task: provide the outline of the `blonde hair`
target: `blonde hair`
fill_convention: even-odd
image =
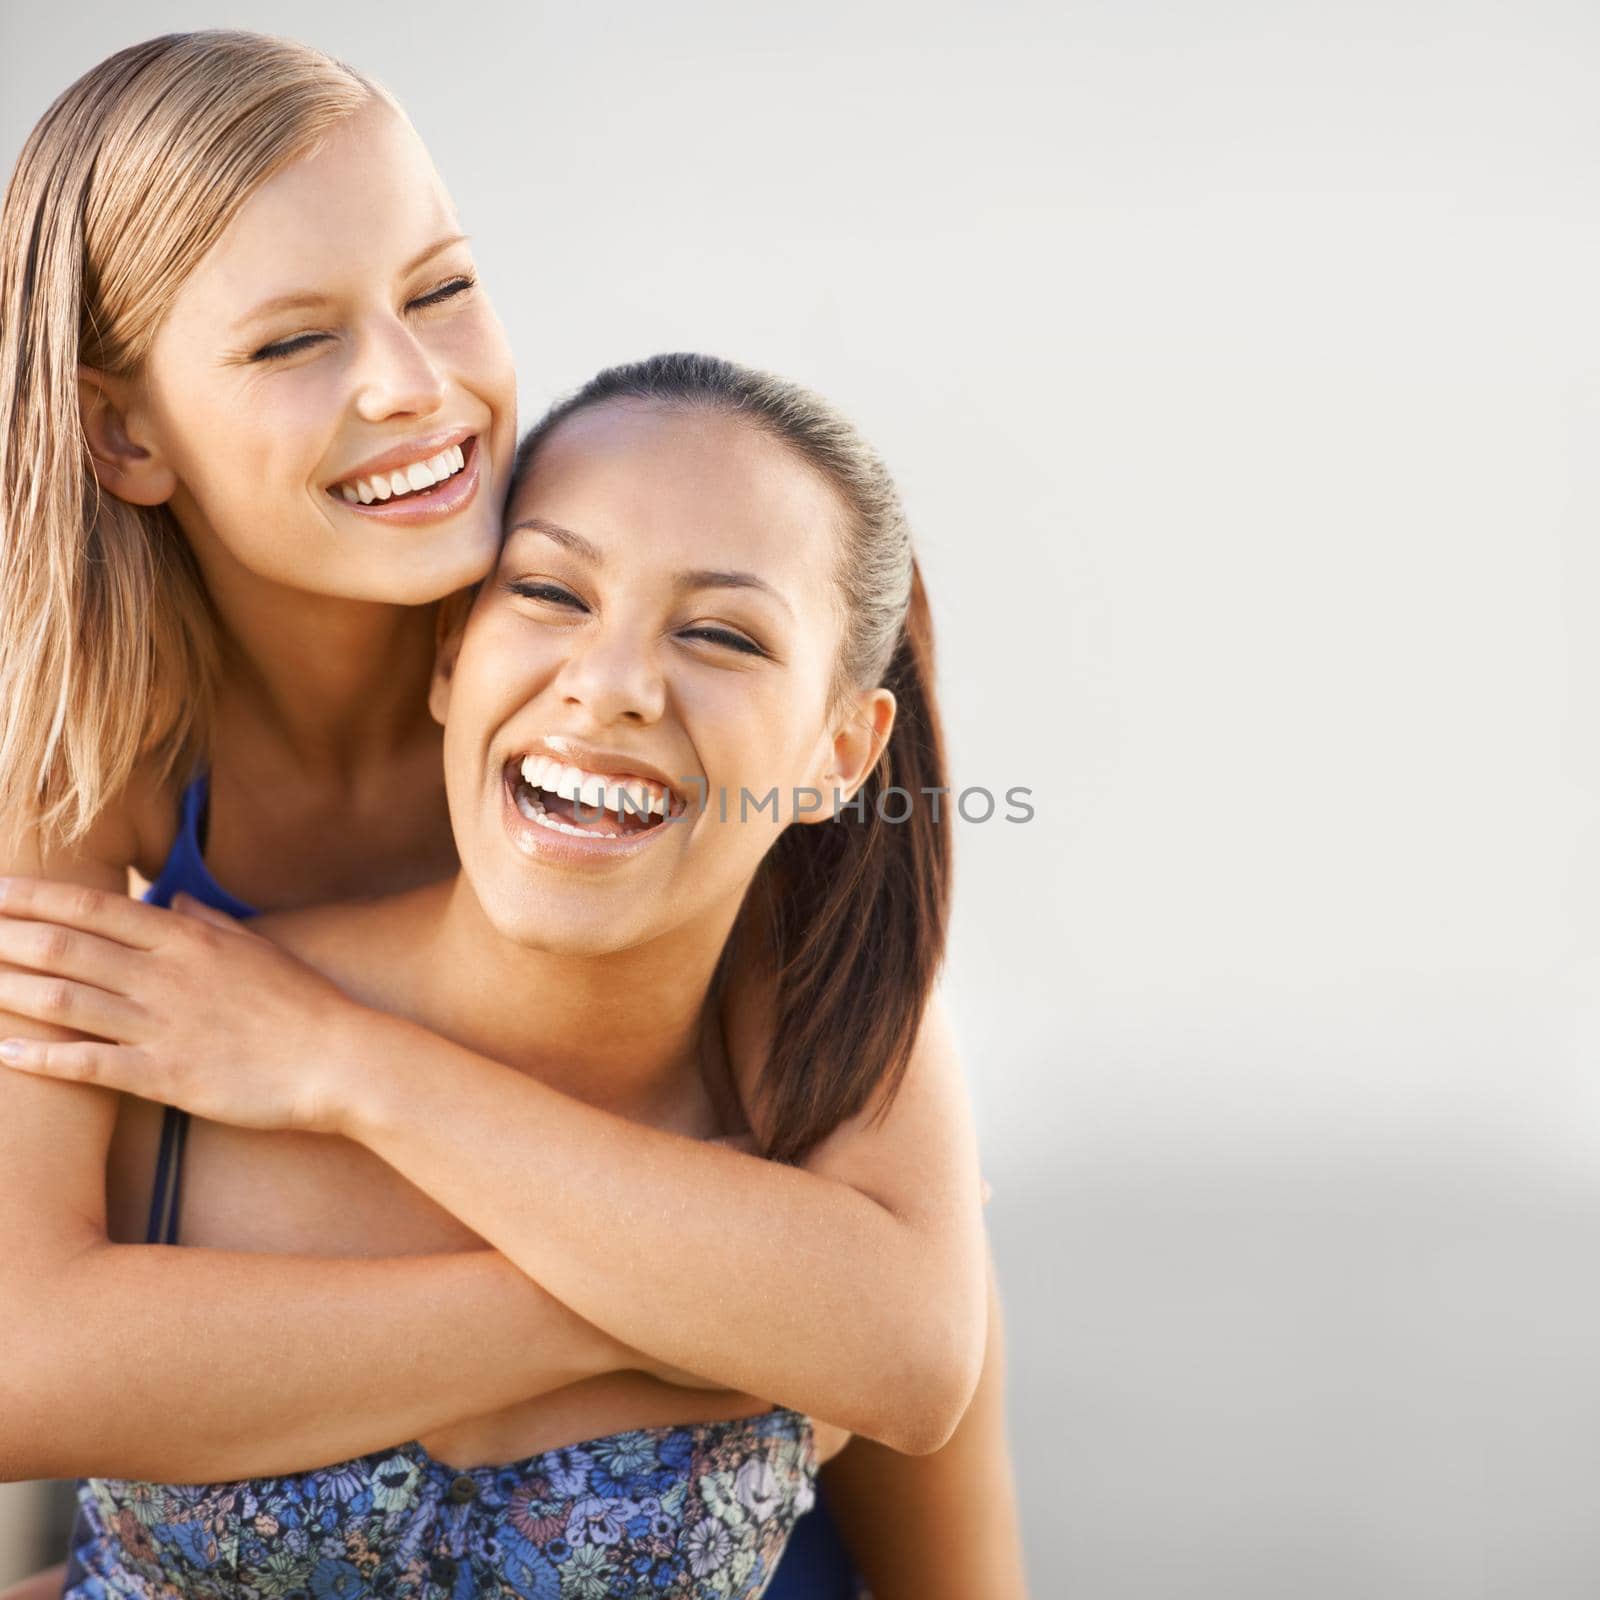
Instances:
[[[83,75],[56,100],[30,134],[7,187],[0,229],[0,596],[0,827],[35,827],[63,845],[80,838],[146,759],[163,778],[185,749],[206,744],[218,662],[213,618],[196,563],[169,510],[133,506],[99,490],[80,421],[79,364],[124,377],[137,376],[176,293],[251,194],[275,172],[309,152],[332,127],[386,91],[342,63],[302,44],[247,32],[217,30],[165,35],[118,52]]]

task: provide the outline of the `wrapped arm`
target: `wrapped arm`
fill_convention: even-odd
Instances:
[[[934,1451],[951,1436],[975,1389],[982,1361],[985,1319],[984,1247],[976,1143],[951,1032],[937,995],[925,1017],[902,1087],[888,1112],[871,1127],[872,1106],[822,1140],[801,1168],[783,1165],[645,1126],[586,1104],[411,1023],[347,1002],[329,1045],[333,1126],[371,1149],[569,1306],[628,1345],[740,1391],[759,1394],[911,1454]]]

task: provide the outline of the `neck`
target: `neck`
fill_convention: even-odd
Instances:
[[[311,594],[249,574],[206,571],[206,580],[218,623],[220,667],[218,719],[280,741],[300,771],[318,772],[349,782],[359,770],[385,762],[424,731],[434,733],[426,702],[434,655],[435,606],[407,606]]]
[[[737,914],[737,903],[643,945],[600,955],[553,952],[511,942],[490,924],[464,873],[430,888],[415,970],[426,991],[421,1003],[448,1036],[531,1074],[574,1098],[638,1120],[669,1121],[687,1104],[700,1106],[701,1119],[718,1098],[710,1083],[718,1071],[715,1018],[707,1019],[706,1002],[717,961]]]

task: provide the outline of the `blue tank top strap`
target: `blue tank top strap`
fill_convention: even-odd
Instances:
[[[166,907],[180,891],[241,920],[256,915],[255,909],[221,888],[204,862],[203,835],[209,796],[209,773],[202,768],[193,774],[182,791],[178,829],[163,868],[143,897],[146,902]],[[145,1242],[177,1244],[181,1202],[182,1166],[190,1117],[187,1112],[167,1105],[165,1109]]]
[[[204,861],[202,839],[202,823],[206,815],[209,797],[209,773],[203,770],[196,773],[185,786],[181,797],[179,826],[171,850],[157,877],[143,897],[149,903],[167,907],[180,891],[232,916],[242,918],[256,915],[254,909],[222,888],[211,874]]]
[[[163,1106],[163,1123],[145,1239],[146,1244],[177,1244],[183,1155],[190,1114],[175,1107]]]

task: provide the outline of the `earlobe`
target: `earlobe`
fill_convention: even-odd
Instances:
[[[441,727],[445,723],[456,660],[461,642],[463,630],[460,624],[442,627],[436,650],[434,671],[430,684],[428,702],[430,713]]]
[[[161,505],[171,498],[177,487],[176,475],[159,454],[136,438],[137,427],[130,427],[131,384],[92,368],[80,365],[78,383],[81,426],[96,477],[102,489],[127,503],[146,506]]]
[[[436,657],[434,670],[429,689],[428,702],[430,713],[435,721],[442,727],[445,723],[450,696],[453,673],[456,635],[441,647]]]
[[[450,677],[436,668],[435,672],[430,684],[428,703],[430,713],[435,721],[442,727],[445,723],[450,695]]]

